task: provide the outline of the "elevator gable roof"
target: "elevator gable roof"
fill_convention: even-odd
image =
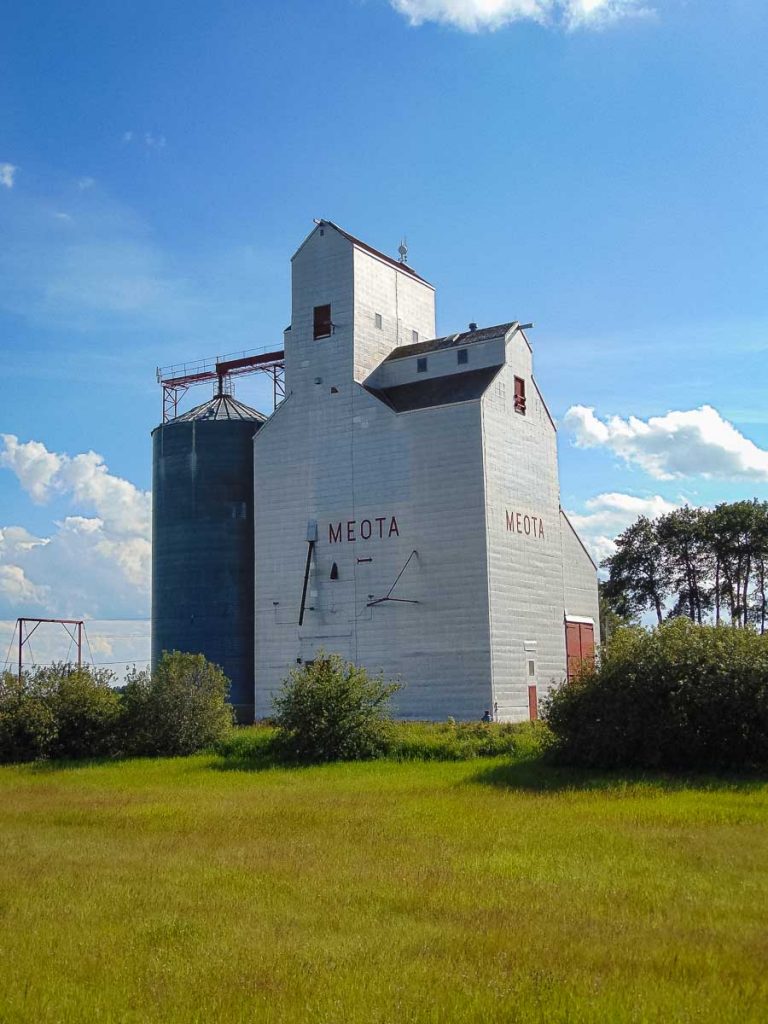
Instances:
[[[464,347],[470,345],[505,337],[512,327],[516,326],[518,322],[514,321],[508,323],[470,331],[402,346],[395,349],[387,356],[385,361],[390,361],[439,350]]]
[[[219,394],[202,404],[176,417],[170,422],[175,423],[198,421],[253,421],[259,423],[265,422],[267,418],[264,414],[238,401],[230,395],[224,394]]]
[[[374,256],[398,270],[432,288],[434,287],[406,264],[378,250],[344,230],[333,222],[326,220],[318,220],[317,225],[297,249],[292,259],[298,254],[315,231],[327,227],[332,228],[356,247]]]
[[[405,412],[476,400],[480,399],[501,368],[501,364],[407,383],[383,388],[368,387],[367,390],[397,412]]]

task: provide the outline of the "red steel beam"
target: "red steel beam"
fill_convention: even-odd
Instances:
[[[50,623],[64,624],[81,625],[85,620],[73,620],[53,618],[21,617],[17,620],[20,622],[27,622]]]
[[[281,361],[284,359],[284,351],[280,350],[272,352],[243,357],[238,359],[221,362],[216,362],[216,375],[223,375],[235,370],[244,369],[270,363]]]
[[[257,369],[264,366],[282,362],[284,358],[284,350],[277,351],[239,358],[239,359],[217,362],[214,369],[172,378],[162,379],[160,382],[163,387],[169,388],[187,386],[191,384],[215,380],[230,373],[242,373],[252,368]]]
[[[215,380],[217,376],[216,372],[212,370],[194,374],[188,375],[176,378],[171,378],[159,381],[163,387],[177,387],[186,385],[197,382],[203,382],[209,380]]]

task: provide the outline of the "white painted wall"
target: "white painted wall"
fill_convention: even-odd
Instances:
[[[555,429],[532,381],[532,354],[522,332],[515,332],[507,344],[507,363],[483,397],[489,583],[494,697],[500,720],[528,719],[528,686],[535,682],[540,696],[565,676],[566,666],[558,472]],[[527,399],[525,416],[514,411],[514,376],[524,379]],[[535,675],[528,675],[528,660],[534,660]],[[512,517],[512,529],[508,528],[507,513]],[[534,528],[533,517],[544,532]]]
[[[596,583],[596,567],[565,513],[561,511],[561,526],[564,586],[564,604],[566,617],[592,618],[595,629],[595,642],[600,644],[599,601]]]

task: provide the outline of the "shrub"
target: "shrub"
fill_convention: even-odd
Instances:
[[[47,669],[42,669],[36,674],[35,683],[42,693],[53,715],[55,727],[46,752],[50,758],[78,758],[107,756],[117,752],[120,696],[112,687],[113,674],[107,670],[84,667],[76,670],[62,663]]]
[[[391,697],[400,687],[395,683],[386,683],[381,676],[371,677],[365,669],[346,662],[338,655],[320,652],[315,660],[292,672],[273,701],[281,748],[288,757],[303,762],[318,762],[360,760],[380,756],[387,749],[391,724],[389,703]]]
[[[219,667],[207,661],[203,655],[165,651],[153,674],[135,670],[129,673],[122,695],[122,730],[124,747],[127,753],[154,756],[177,756],[191,754],[222,741],[231,729],[234,717],[232,707],[227,701],[229,681]]]
[[[618,630],[604,650],[598,667],[584,671],[572,684],[557,689],[545,704],[545,716],[555,738],[554,756],[562,762],[601,767],[662,767],[695,769],[768,767],[768,637],[728,626],[699,626],[680,618],[650,631],[637,627]]]
[[[29,676],[24,676],[21,681],[12,673],[5,673],[0,682],[0,763],[10,763],[36,760],[46,756],[52,739],[55,734],[55,722],[52,707],[30,684]]]
[[[119,710],[119,696],[111,687],[112,674],[105,671],[59,663],[23,674],[22,679],[6,674],[0,687],[0,761],[23,761],[44,758],[76,758],[108,755],[115,751]]]

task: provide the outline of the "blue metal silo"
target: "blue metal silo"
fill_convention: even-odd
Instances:
[[[213,399],[155,428],[153,437],[152,661],[154,667],[165,650],[199,653],[222,667],[231,682],[230,699],[241,722],[254,720],[254,629],[253,436],[267,417],[222,393]]]

